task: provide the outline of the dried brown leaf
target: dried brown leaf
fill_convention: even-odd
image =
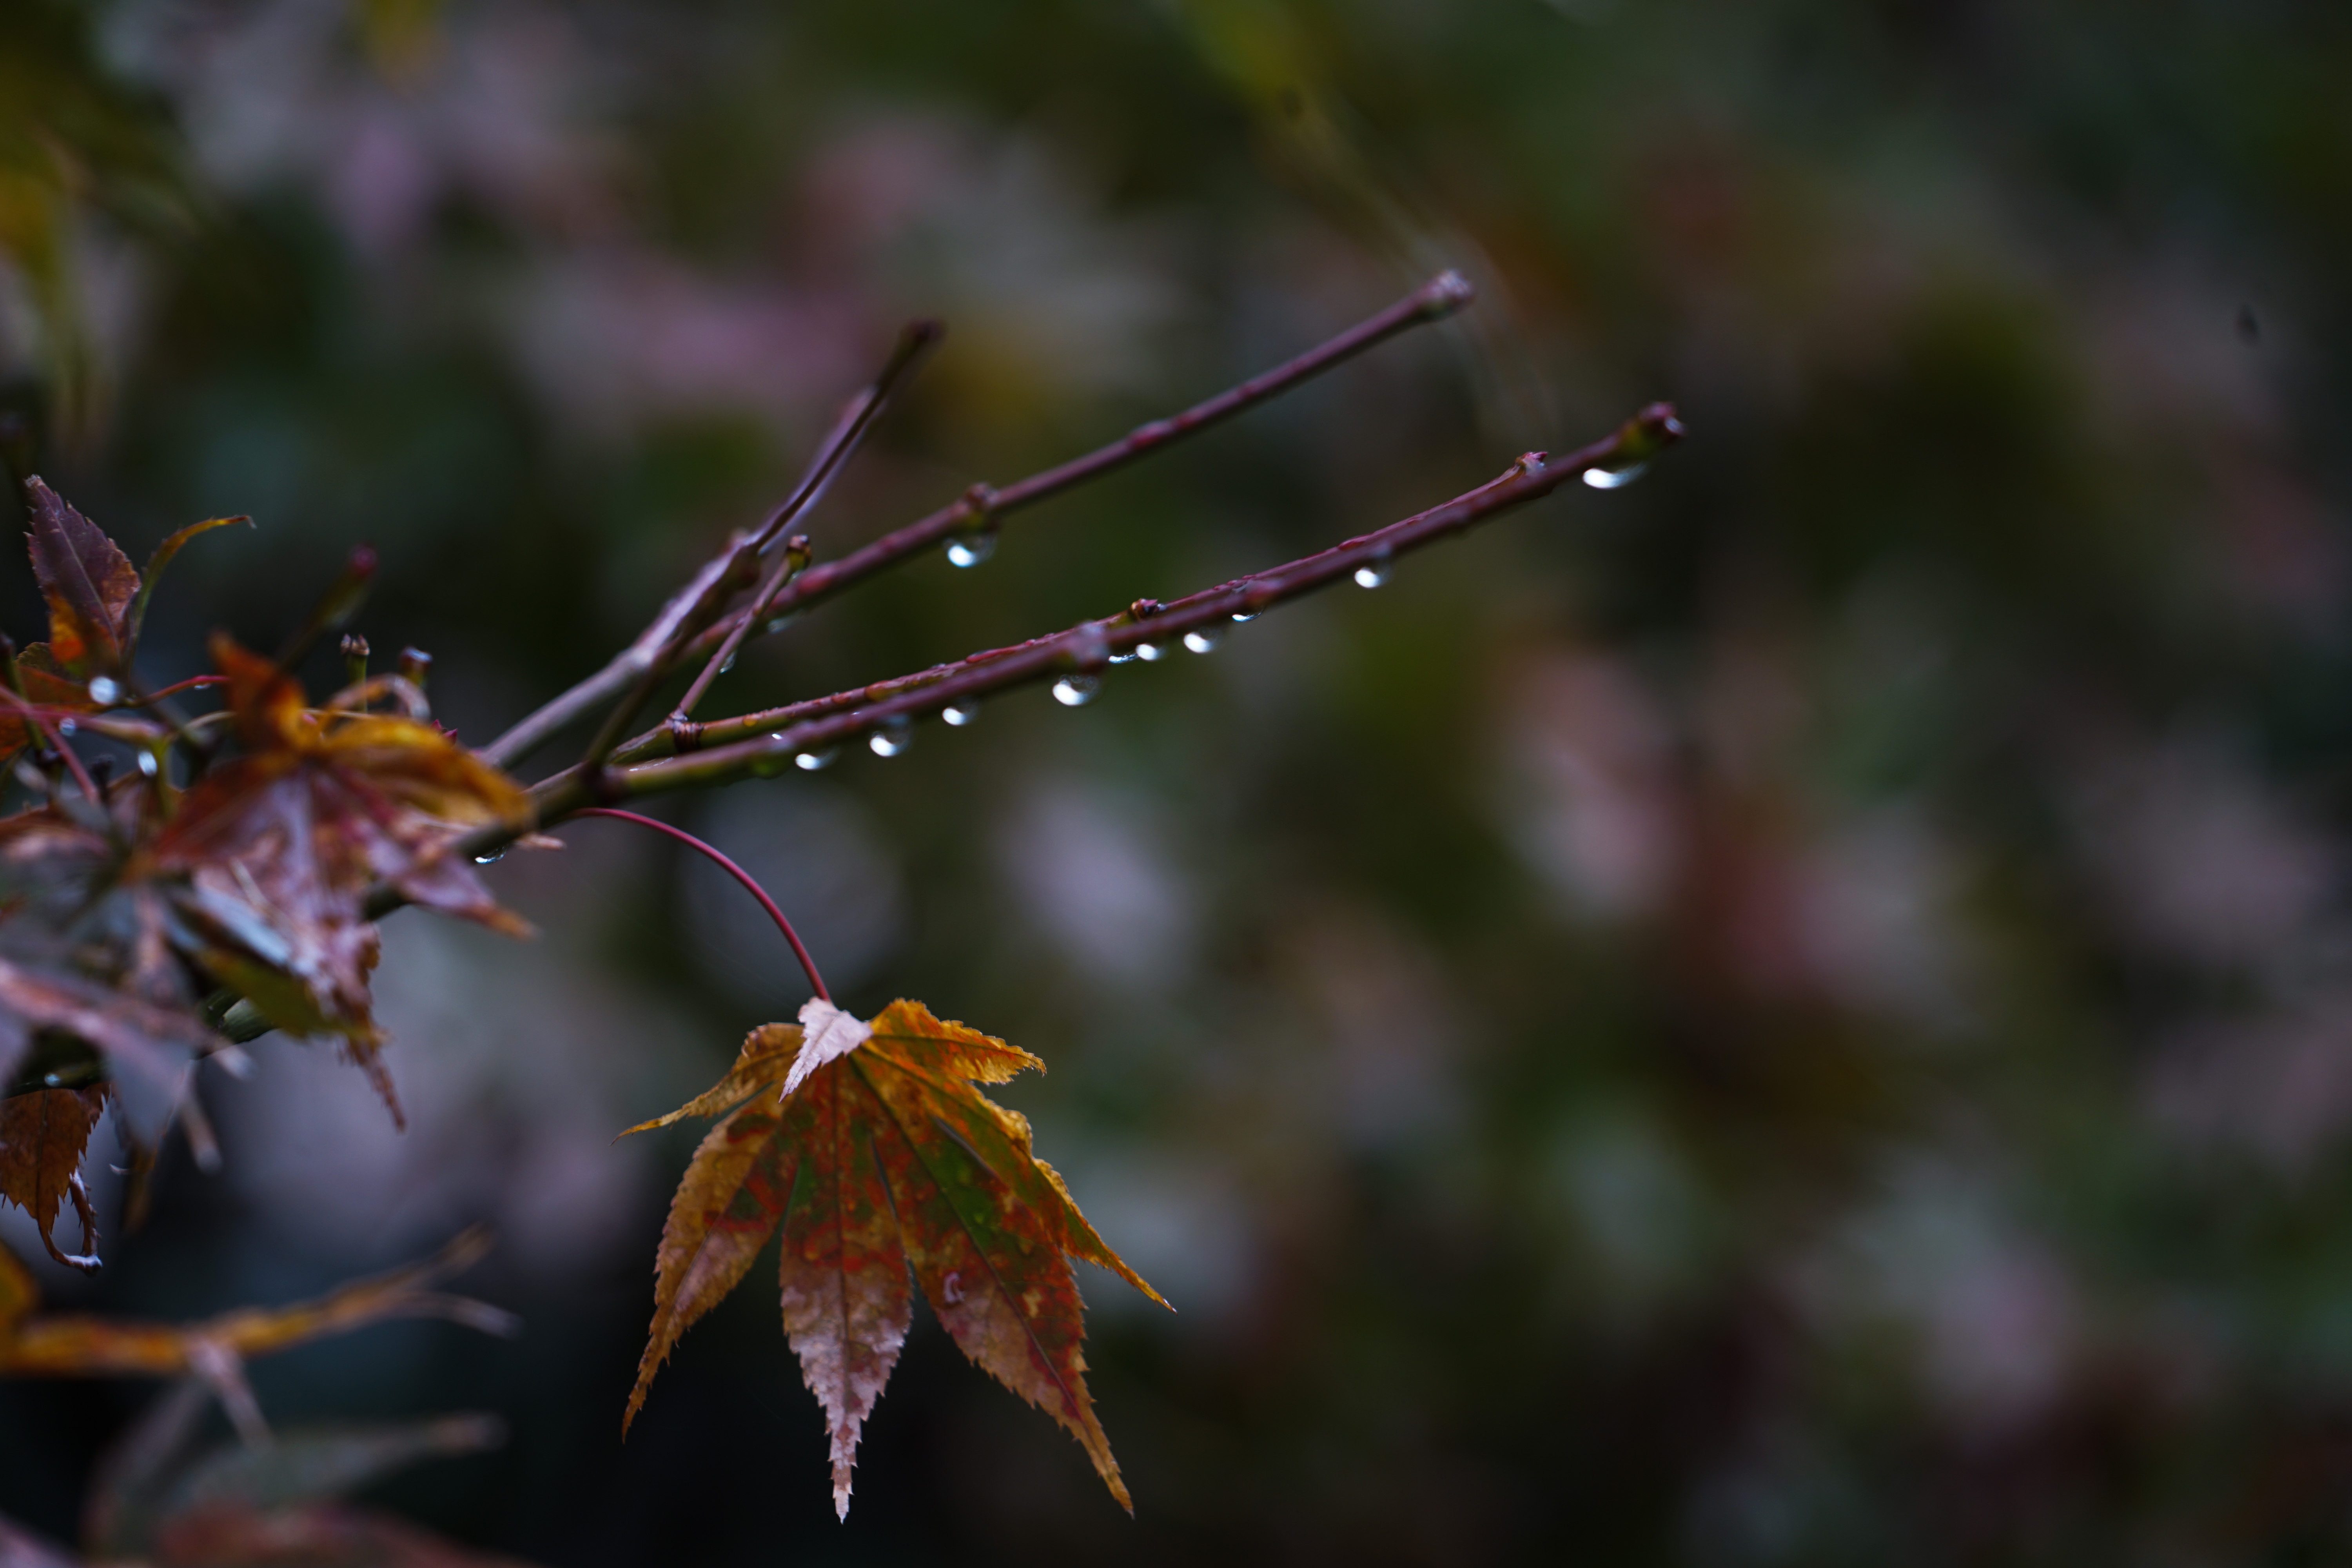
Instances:
[[[93,1272],[99,1265],[95,1214],[79,1172],[91,1133],[105,1111],[109,1088],[102,1085],[92,1089],[45,1089],[0,1100],[0,1200],[11,1201],[32,1215],[49,1256],[60,1264]],[[58,1215],[68,1199],[73,1203],[83,1235],[83,1255],[68,1255],[58,1247],[52,1233]]]

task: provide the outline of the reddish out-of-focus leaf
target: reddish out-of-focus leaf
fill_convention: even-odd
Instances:
[[[267,1512],[231,1505],[196,1510],[171,1520],[159,1533],[152,1560],[156,1568],[529,1568],[521,1560],[477,1552],[391,1516],[373,1510],[329,1504]]]
[[[151,852],[156,868],[188,873],[190,890],[180,906],[203,935],[200,959],[221,981],[247,996],[277,1026],[296,1033],[338,1035],[384,1090],[367,981],[377,953],[374,929],[362,914],[363,895],[377,882],[394,886],[413,902],[520,935],[529,927],[496,903],[469,864],[452,850],[459,831],[490,822],[524,826],[533,816],[529,796],[519,785],[428,723],[404,718],[308,709],[297,682],[224,637],[213,645],[245,754],[212,769],[192,786]]]
[[[794,1025],[754,1029],[725,1080],[676,1112],[632,1131],[669,1124],[686,1116],[727,1114],[698,1147],[675,1195],[657,1255],[656,1308],[624,1428],[681,1333],[739,1282],[771,1234],[782,1229],[782,1294],[787,1335],[829,1423],[836,1511],[845,1517],[861,1426],[881,1394],[911,1321],[911,1277],[961,1349],[1001,1382],[1054,1416],[1079,1440],[1117,1500],[1132,1508],[1084,1382],[1082,1305],[1067,1258],[1096,1262],[1166,1305],[1092,1230],[1054,1169],[1034,1156],[1026,1120],[989,1101],[973,1088],[1042,1064],[1034,1057],[907,1001],[895,1002],[868,1025],[814,1000]]]
[[[87,1042],[107,1058],[125,1096],[124,1109],[142,1136],[151,1141],[159,1134],[179,1093],[186,1064],[196,1052],[223,1043],[194,1013],[151,1004],[71,973],[0,959],[0,1060],[12,1064],[35,1032],[50,1029]]]
[[[91,1133],[103,1115],[108,1097],[107,1085],[88,1089],[47,1089],[0,1099],[0,1199],[15,1203],[33,1216],[46,1250],[60,1264],[93,1272],[99,1266],[95,1213],[79,1172]],[[70,1198],[83,1233],[83,1254],[68,1256],[58,1247],[52,1234],[58,1214]]]
[[[4,1518],[0,1518],[0,1568],[80,1568],[79,1562],[58,1548],[16,1526]]]
[[[95,710],[97,705],[89,698],[87,683],[66,671],[56,657],[49,643],[30,644],[16,658],[17,679],[25,700],[52,714],[65,716]],[[0,765],[37,741],[37,730],[16,704],[0,698]]]
[[[113,674],[122,667],[132,604],[140,590],[140,576],[125,553],[100,529],[34,476],[26,481],[30,516],[30,549],[33,567],[51,615],[50,649],[64,672],[85,679],[95,674]]]

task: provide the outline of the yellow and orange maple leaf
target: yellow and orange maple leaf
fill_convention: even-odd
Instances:
[[[250,999],[270,1022],[295,1033],[339,1035],[397,1110],[376,1056],[382,1038],[373,1020],[367,978],[376,960],[377,935],[362,905],[375,884],[390,884],[412,902],[520,935],[530,928],[497,903],[454,845],[460,828],[495,822],[520,827],[533,820],[531,800],[520,785],[429,723],[411,718],[308,708],[299,682],[223,635],[212,646],[245,754],[209,769],[190,789],[150,851],[153,867],[190,877],[184,909],[214,937],[199,956],[217,978]]]
[[[858,1438],[897,1360],[912,1316],[909,1274],[955,1342],[975,1363],[1071,1431],[1122,1507],[1133,1507],[1086,1387],[1081,1302],[1068,1258],[1103,1266],[1164,1307],[1166,1301],[1100,1239],[1052,1167],[1033,1154],[1027,1120],[990,1101],[974,1089],[1044,1065],[1032,1055],[902,999],[866,1024],[818,1000],[803,1009],[800,1025],[769,1025],[751,1032],[730,1074],[709,1092],[634,1132],[693,1116],[725,1115],[700,1143],[674,1198],[658,1252],[656,1310],[625,1429],[681,1333],[740,1282],[771,1234],[782,1230],[781,1280],[786,1334],[828,1419],[835,1510],[845,1518]]]

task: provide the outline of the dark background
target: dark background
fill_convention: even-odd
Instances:
[[[780,1333],[765,1268],[685,1343],[622,1443],[663,1206],[692,1138],[607,1142],[714,1079],[747,1027],[798,1007],[799,974],[731,883],[610,822],[488,874],[544,933],[530,946],[402,915],[379,981],[409,1132],[326,1050],[265,1039],[254,1081],[205,1079],[228,1163],[210,1178],[174,1157],[154,1221],[89,1285],[44,1272],[56,1301],[170,1315],[295,1298],[491,1222],[502,1247],[464,1286],[526,1318],[511,1345],[438,1324],[377,1328],[255,1368],[278,1420],[494,1409],[514,1428],[503,1452],[422,1469],[375,1495],[460,1538],[553,1564],[763,1562],[2306,1563],[2352,1551],[2352,924],[2347,870],[2347,393],[2352,390],[2352,8],[2285,0],[1001,0],[595,1],[17,0],[0,43],[0,357],[12,447],[138,554],[198,516],[254,513],[182,556],[152,623],[151,675],[194,674],[213,626],[269,647],[362,540],[385,562],[362,631],[433,650],[440,715],[477,744],[609,655],[725,534],[768,506],[907,315],[943,315],[950,340],[810,526],[824,554],[1113,436],[1300,349],[1452,264],[1483,302],[1191,447],[1018,519],[976,572],[925,559],[751,648],[707,714],[830,690],[1211,583],[1404,515],[1668,396],[1693,436],[1631,489],[1561,496],[1397,571],[1240,627],[1217,654],[1116,671],[1082,711],[1024,691],[910,751],[665,805],[767,880],[856,1010],[907,994],[1043,1055],[1052,1074],[1006,1089],[1104,1234],[1181,1309],[1171,1319],[1088,1269],[1094,1391],[1139,1505],[1124,1518],[1070,1441],[919,1325],[867,1436],[848,1524],[831,1519],[821,1422]],[[92,1455],[152,1391],[125,1384],[0,1385],[0,1511],[67,1536]],[[38,626],[28,572],[0,578],[19,638]]]

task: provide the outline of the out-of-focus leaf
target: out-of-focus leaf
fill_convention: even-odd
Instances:
[[[166,1500],[166,1516],[239,1508],[262,1512],[337,1499],[380,1478],[427,1458],[483,1451],[499,1447],[505,1439],[505,1426],[494,1416],[463,1413],[425,1421],[385,1425],[324,1426],[281,1431],[266,1449],[231,1444],[215,1448],[191,1466],[172,1483]]]
[[[9,1248],[0,1244],[0,1339],[5,1339],[38,1305],[39,1292],[29,1272]]]
[[[192,1324],[180,1325],[73,1314],[32,1315],[19,1321],[12,1334],[0,1338],[0,1373],[25,1375],[124,1375],[173,1377],[203,1374],[207,1359],[224,1352],[244,1361],[378,1321],[408,1318],[442,1318],[490,1332],[511,1332],[511,1318],[480,1302],[430,1290],[429,1286],[477,1261],[489,1245],[480,1232],[468,1232],[434,1259],[346,1286],[316,1300],[279,1309],[241,1309]]]
[[[192,1444],[208,1396],[204,1384],[190,1378],[157,1399],[102,1458],[84,1510],[82,1547],[96,1558],[110,1562],[133,1559],[163,1565],[266,1563],[376,1564],[390,1562],[485,1563],[428,1535],[369,1514],[323,1507],[360,1486],[421,1460],[478,1451],[504,1441],[503,1426],[492,1416],[463,1415],[404,1424],[299,1428],[280,1432],[267,1445],[224,1444],[196,1452]]]
[[[93,1272],[99,1266],[95,1213],[79,1172],[90,1135],[104,1112],[109,1089],[103,1085],[93,1089],[47,1089],[0,1100],[0,1199],[15,1203],[33,1216],[47,1251],[60,1264]],[[53,1237],[54,1221],[69,1197],[83,1231],[83,1254],[72,1257],[59,1250]]]
[[[26,700],[50,712],[68,715],[94,710],[97,705],[89,698],[87,683],[72,676],[58,663],[48,642],[28,645],[16,658],[17,683]],[[4,765],[37,739],[36,727],[12,704],[0,702],[0,765]]]
[[[188,1377],[169,1386],[118,1436],[100,1458],[89,1483],[82,1511],[81,1541],[85,1550],[104,1559],[133,1556],[152,1539],[169,1483],[186,1468],[190,1450],[213,1394],[202,1380]]]
[[[180,138],[168,115],[150,93],[132,88],[107,69],[95,45],[96,12],[68,0],[15,0],[0,8],[0,260],[11,261],[25,279],[39,323],[51,398],[69,436],[87,432],[100,402],[91,336],[83,319],[73,234],[78,214],[98,206],[131,228],[156,234],[184,230],[195,205],[193,186],[183,167]]]
[[[390,1516],[370,1510],[322,1506],[266,1513],[235,1508],[205,1510],[173,1520],[160,1534],[154,1561],[158,1568],[529,1568],[520,1560],[476,1552]]]
[[[94,675],[110,675],[121,669],[132,605],[140,593],[140,575],[127,556],[105,533],[35,476],[26,481],[30,519],[29,541],[33,567],[50,613],[50,650],[65,672],[86,679]]]
[[[1028,1053],[900,1000],[866,1026],[821,1001],[811,1001],[795,1026],[754,1029],[723,1082],[651,1127],[733,1110],[702,1141],[675,1195],[658,1253],[656,1310],[625,1429],[679,1335],[740,1280],[771,1233],[782,1228],[782,1289],[786,1332],[830,1426],[835,1510],[845,1518],[859,1435],[893,1368],[911,1319],[910,1270],[940,1320],[969,1357],[1076,1435],[1119,1504],[1132,1506],[1084,1384],[1083,1307],[1066,1258],[1075,1256],[1108,1268],[1158,1302],[1158,1294],[1111,1251],[1079,1213],[1056,1172],[1033,1155],[1027,1121],[980,1096],[972,1082],[1000,1082],[1041,1063]]]
[[[193,1013],[156,1005],[75,974],[0,960],[0,1056],[7,1056],[6,1040],[23,1040],[41,1030],[55,1030],[88,1043],[107,1058],[124,1096],[123,1110],[142,1137],[151,1142],[159,1132],[179,1091],[185,1066],[196,1051],[224,1043]]]
[[[0,1518],[0,1568],[81,1568],[77,1560],[61,1550],[24,1531],[4,1518]]]
[[[362,915],[363,895],[378,882],[396,887],[413,902],[520,936],[530,928],[495,902],[469,864],[451,851],[458,829],[491,822],[527,825],[532,805],[522,788],[427,723],[409,719],[308,709],[298,683],[223,636],[214,647],[246,754],[211,770],[191,788],[152,850],[155,867],[189,875],[190,889],[179,906],[200,933],[199,957],[223,983],[241,992],[276,1026],[297,1033],[338,1035],[400,1115],[377,1055],[383,1039],[373,1020],[367,979],[377,954],[374,928]]]

